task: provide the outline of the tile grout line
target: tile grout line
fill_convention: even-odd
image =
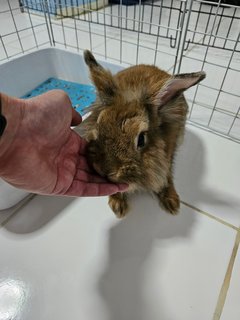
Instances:
[[[230,260],[228,266],[225,276],[219,295],[217,303],[213,317],[213,320],[220,320],[225,303],[228,291],[230,284],[232,273],[235,261],[239,246],[240,242],[240,230],[239,230],[236,236],[236,237]]]
[[[222,224],[235,230],[235,231],[239,231],[239,228],[235,226],[230,223],[226,222],[226,221],[219,218],[215,216],[214,215],[200,209],[186,202],[182,201],[181,202],[181,203],[188,207],[189,207],[194,210],[214,220]]]
[[[23,208],[37,195],[33,194],[30,194],[32,195],[27,196],[25,200],[21,200],[24,201],[20,204],[22,205],[16,205],[16,207],[10,215],[11,216],[9,216],[1,223],[0,224],[0,229],[6,225],[11,219],[13,217]]]

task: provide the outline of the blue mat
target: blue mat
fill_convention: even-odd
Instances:
[[[65,91],[69,96],[73,106],[80,114],[84,114],[86,111],[85,109],[91,105],[96,99],[96,94],[95,87],[91,85],[80,84],[55,78],[50,78],[45,81],[37,87],[30,92],[21,97],[27,99],[36,96],[48,91],[55,89],[60,89]]]

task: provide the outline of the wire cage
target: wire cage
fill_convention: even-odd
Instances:
[[[116,0],[3,0],[0,7],[0,61],[4,62],[14,56],[45,47],[54,46],[80,52],[87,48],[91,50],[97,57],[127,66],[142,63],[154,64],[171,73],[188,72],[205,70],[207,74],[206,81],[191,89],[185,94],[189,104],[188,122],[212,131],[236,142],[240,142],[240,11],[239,1],[228,0]]]

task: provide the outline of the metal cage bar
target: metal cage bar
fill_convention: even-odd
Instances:
[[[240,93],[238,89],[233,90],[234,82],[229,75],[233,73],[239,82],[240,79],[240,37],[239,33],[240,27],[240,7],[224,4],[220,1],[216,2],[203,1],[191,0],[189,3],[188,20],[183,35],[184,41],[179,56],[179,60],[178,71],[185,71],[189,65],[197,64],[201,70],[205,70],[208,76],[212,81],[208,80],[198,85],[189,99],[190,105],[188,120],[192,123],[196,124],[223,135],[231,139],[239,142],[240,138],[240,129],[236,126],[240,118],[239,113],[240,97]],[[204,16],[204,24],[201,25],[201,20]],[[208,72],[210,70],[215,73],[215,75]],[[197,16],[192,15],[197,12]],[[227,99],[222,98],[227,95]],[[208,11],[208,17],[205,16]],[[205,99],[201,96],[205,96]]]
[[[17,55],[46,46],[55,46],[82,52],[86,47],[98,55],[110,60],[130,65],[138,63],[147,63],[156,65],[173,73],[203,70],[207,72],[207,79],[186,95],[190,108],[188,122],[212,131],[240,143],[240,94],[236,87],[236,81],[240,82],[240,3],[228,0],[11,0],[1,0],[0,13],[0,62]],[[10,25],[9,29],[4,26],[3,20],[7,18]],[[233,76],[235,81],[231,80]]]

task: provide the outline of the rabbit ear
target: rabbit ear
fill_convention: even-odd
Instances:
[[[86,50],[85,52],[84,50],[84,59],[90,70],[91,78],[97,89],[99,97],[104,104],[110,104],[112,100],[116,94],[117,90],[117,87],[111,73],[103,68],[96,60],[90,51]]]
[[[205,72],[201,71],[202,72],[183,74],[179,74],[174,76],[169,79],[161,89],[157,95],[155,99],[155,103],[160,107],[164,105],[170,101],[172,99],[187,89],[195,85],[205,78],[206,76]]]

